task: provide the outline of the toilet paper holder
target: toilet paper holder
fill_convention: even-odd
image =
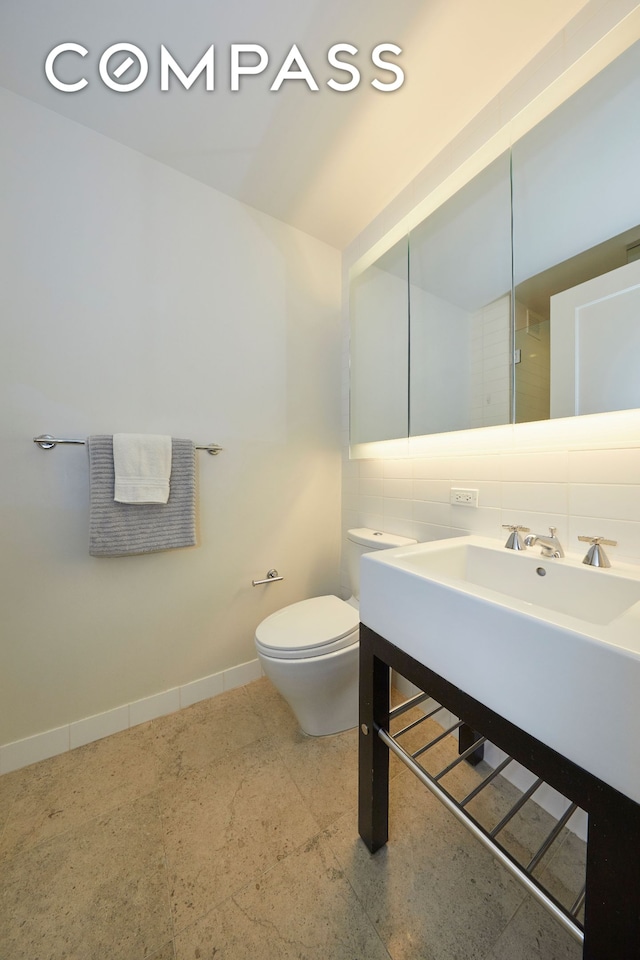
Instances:
[[[254,587],[261,584],[269,584],[275,582],[284,580],[284,577],[279,575],[277,570],[274,568],[268,571],[265,579],[257,580],[252,580],[252,584]]]

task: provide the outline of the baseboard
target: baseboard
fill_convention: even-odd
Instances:
[[[220,672],[156,694],[27,738],[0,746],[0,775],[10,772],[124,730],[142,723],[179,710],[202,700],[210,698],[260,678],[262,674],[259,660],[255,659]]]

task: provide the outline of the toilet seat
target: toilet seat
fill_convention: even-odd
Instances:
[[[359,613],[353,606],[335,596],[331,595],[308,599],[289,605],[265,618],[256,629],[255,640],[258,651],[275,659],[301,659],[315,657],[342,649],[358,642]]]

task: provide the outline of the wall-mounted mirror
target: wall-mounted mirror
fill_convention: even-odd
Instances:
[[[352,284],[352,443],[412,436],[515,421],[519,422],[640,407],[640,168],[640,44],[636,43],[513,145],[512,152],[497,159],[410,233],[406,296],[400,292],[407,247],[403,240]],[[388,375],[364,376],[385,358]]]

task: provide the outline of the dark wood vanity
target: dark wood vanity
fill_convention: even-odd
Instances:
[[[464,734],[470,729],[485,738],[586,812],[588,816],[588,829],[584,925],[570,918],[584,935],[582,960],[633,960],[640,957],[640,805],[586,771],[485,706],[398,648],[362,623],[360,630],[359,822],[359,833],[372,855],[388,841],[390,724],[390,669],[396,671],[465,722]],[[472,746],[470,738],[462,736],[460,750]],[[472,830],[487,833],[475,821]],[[500,856],[510,858],[509,853],[501,849]],[[557,905],[565,914],[567,908]]]

